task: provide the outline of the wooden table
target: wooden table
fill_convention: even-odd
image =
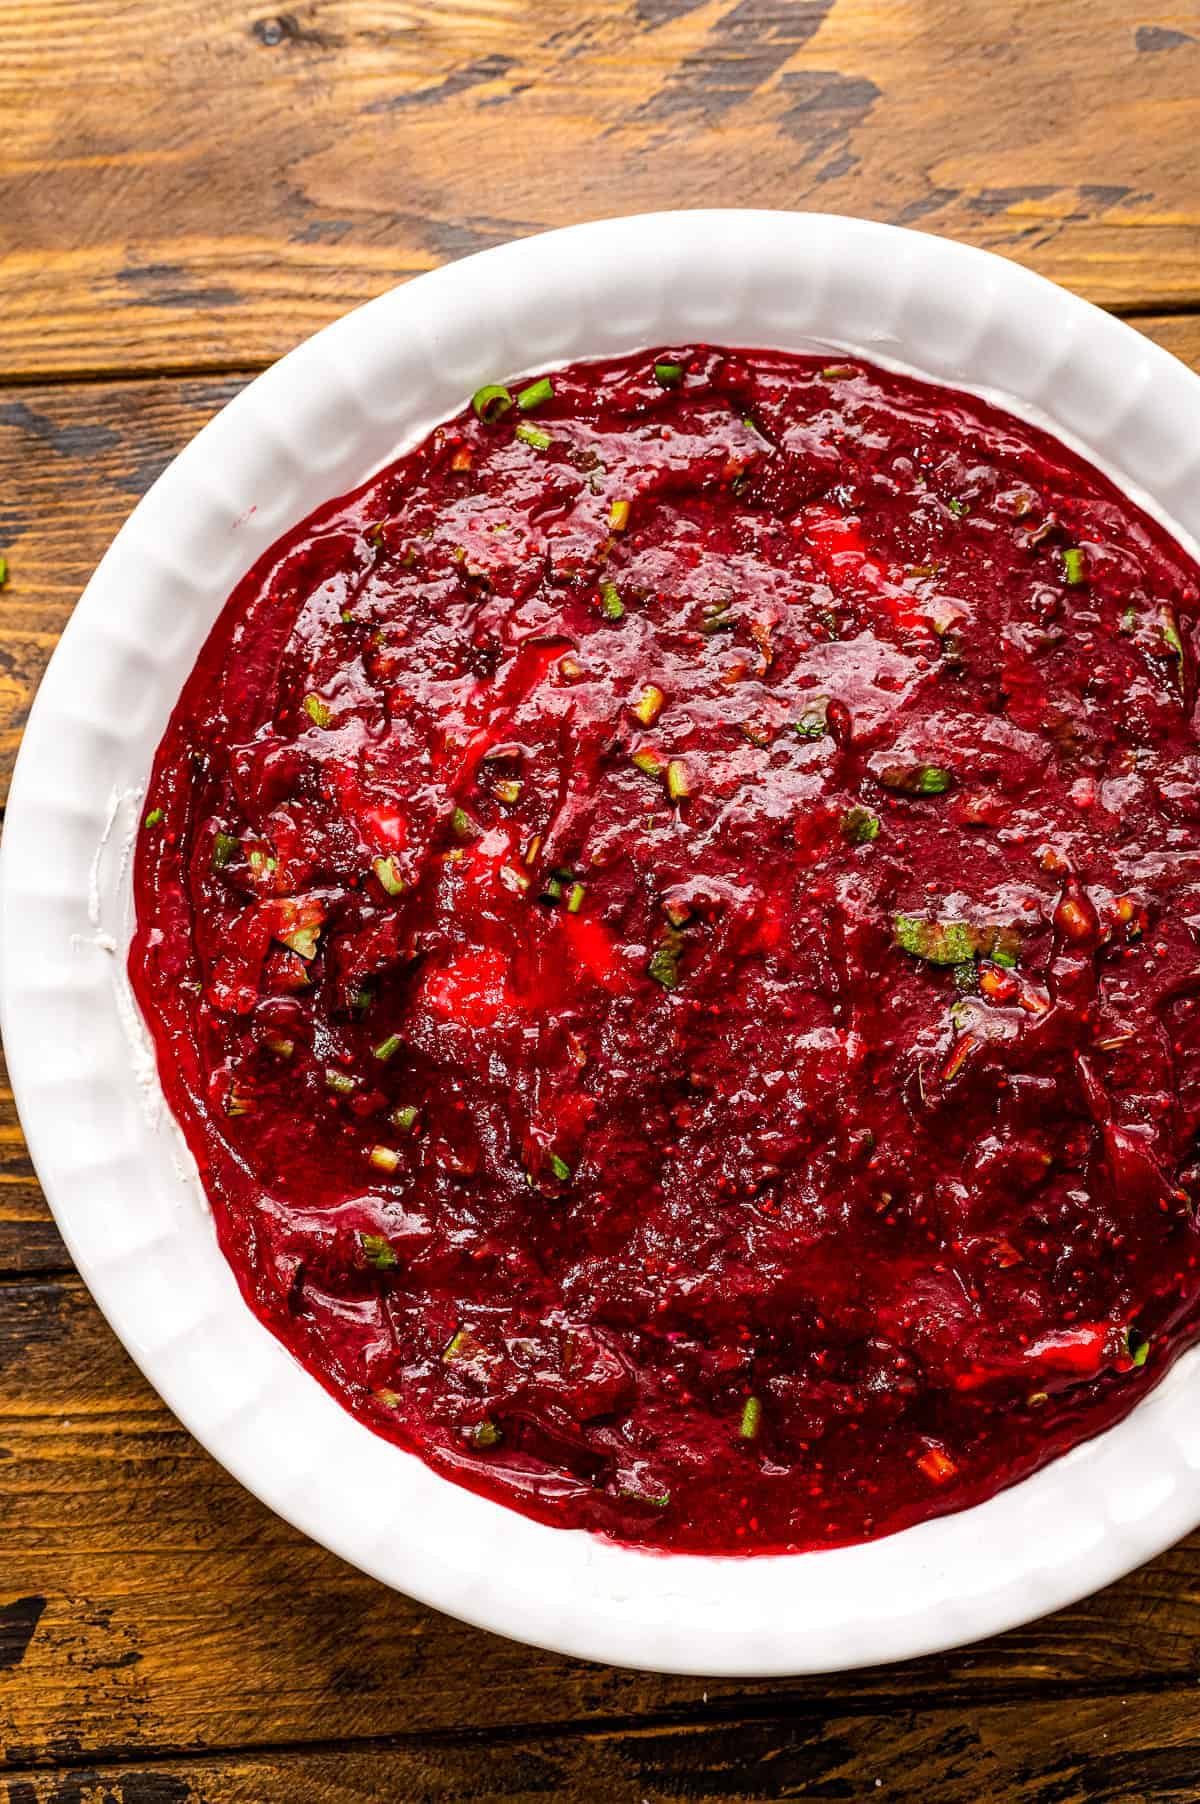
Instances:
[[[204,420],[259,368],[345,308],[446,259],[552,224],[677,204],[750,204],[854,211],[958,235],[1023,261],[1098,301],[1200,368],[1200,7],[1117,0],[313,0],[274,16],[234,0],[0,0],[0,463],[0,543],[12,570],[0,600],[0,754],[7,775],[37,680],[86,577],[131,505]],[[283,1526],[211,1463],[144,1384],[87,1297],[50,1222],[6,1091],[0,1133],[0,1772],[8,1804],[418,1800],[910,1799],[916,1801],[1200,1800],[1200,1535],[1080,1608],[958,1654],[823,1682],[711,1683],[598,1669],[489,1638],[389,1593]]]

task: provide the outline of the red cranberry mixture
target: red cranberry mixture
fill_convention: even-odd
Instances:
[[[138,846],[132,979],[156,1042],[164,1089],[198,1160],[223,1246],[251,1308],[348,1409],[452,1479],[546,1521],[669,1549],[754,1552],[852,1542],[979,1500],[1126,1413],[1197,1333],[1200,1068],[1200,765],[1195,733],[1199,571],[1162,530],[1061,444],[977,401],[856,363],[697,347],[574,367],[507,390],[497,386],[355,494],[330,503],[271,551],[234,592],[202,653],[159,750]]]

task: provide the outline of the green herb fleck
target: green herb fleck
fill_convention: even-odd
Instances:
[[[676,362],[663,361],[654,363],[654,377],[660,385],[667,388],[676,386],[681,382],[683,374],[683,366]]]
[[[688,798],[691,794],[690,780],[686,764],[681,759],[671,759],[667,766],[667,782],[668,794],[673,801],[680,801]]]
[[[498,1445],[501,1439],[501,1431],[493,1421],[485,1419],[474,1426],[470,1433],[470,1443],[476,1450],[488,1450]]]
[[[395,1251],[388,1240],[383,1236],[360,1231],[359,1240],[363,1254],[368,1264],[379,1270],[386,1270],[396,1268],[399,1262]]]
[[[929,764],[889,765],[880,774],[880,780],[886,787],[905,793],[917,795],[936,795],[944,793],[950,788],[953,780],[951,773],[944,768]]]
[[[399,1155],[394,1148],[378,1144],[371,1147],[368,1155],[370,1163],[377,1169],[390,1173],[396,1170],[400,1162]]]
[[[399,1034],[393,1033],[373,1047],[373,1055],[379,1062],[386,1062],[393,1058],[402,1045],[402,1040]]]
[[[305,711],[314,724],[320,728],[328,728],[332,720],[332,715],[328,705],[321,697],[311,692],[304,697],[303,706]]]
[[[881,825],[879,817],[866,807],[856,804],[844,813],[841,823],[842,836],[852,845],[861,845],[871,843],[878,837]]]
[[[623,531],[628,523],[631,505],[628,499],[620,498],[612,500],[609,513],[609,524],[613,531]]]
[[[482,830],[467,810],[460,806],[456,806],[452,812],[450,820],[452,830],[457,837],[464,840],[471,840],[479,837]]]
[[[325,1081],[327,1088],[336,1093],[344,1095],[353,1093],[358,1088],[358,1079],[353,1075],[340,1070],[334,1067],[327,1067],[325,1071]]]
[[[164,811],[160,806],[146,813],[143,823],[144,827],[153,827],[159,824],[164,818]]]
[[[378,857],[373,861],[372,868],[377,879],[387,894],[393,897],[398,896],[404,892],[406,884],[399,874],[394,857]]]
[[[1135,1368],[1139,1368],[1145,1365],[1150,1351],[1150,1340],[1131,1325],[1125,1331],[1125,1350]]]
[[[794,725],[797,735],[804,740],[817,740],[824,736],[827,730],[827,717],[828,697],[818,697],[809,704]]]
[[[1064,580],[1068,586],[1076,586],[1085,582],[1085,558],[1083,550],[1077,547],[1063,549],[1062,555]]]
[[[622,619],[626,611],[615,582],[607,581],[600,585],[601,610],[605,618],[614,622]]]
[[[998,964],[1015,965],[1019,954],[1019,938],[1014,927],[1000,925],[977,926],[963,921],[932,921],[922,917],[897,914],[893,921],[894,942],[902,951],[936,965],[945,966],[965,964],[979,957],[989,958]]]
[[[653,684],[645,686],[633,708],[633,713],[642,724],[648,726],[653,724],[663,706],[665,698],[662,690]]]
[[[498,780],[493,786],[493,792],[499,801],[512,805],[518,801],[522,792],[522,783],[520,779],[513,778]]]
[[[746,1399],[741,1416],[739,1430],[740,1438],[749,1441],[755,1440],[759,1434],[762,1414],[760,1401],[757,1397],[751,1396]]]
[[[572,1176],[571,1168],[561,1156],[552,1151],[549,1155],[549,1164],[554,1177],[561,1182],[568,1182]]]
[[[573,914],[579,913],[585,897],[585,887],[582,883],[574,882],[567,895],[567,912]]]
[[[391,1111],[388,1118],[392,1125],[404,1132],[412,1132],[418,1120],[419,1112],[418,1107],[413,1105],[404,1105]]]
[[[1176,617],[1172,609],[1165,607],[1160,612],[1158,622],[1160,633],[1165,644],[1176,661],[1179,684],[1183,687],[1185,664],[1184,647]]]
[[[969,514],[970,508],[968,503],[958,498],[951,498],[946,504],[953,517],[961,518]]]
[[[240,840],[235,836],[219,831],[214,837],[212,844],[211,862],[213,869],[221,869],[228,865],[240,849]]]

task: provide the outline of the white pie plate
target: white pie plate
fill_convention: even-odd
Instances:
[[[474,1624],[587,1658],[680,1672],[763,1676],[825,1671],[915,1656],[999,1631],[1074,1601],[1161,1551],[1200,1521],[1200,1348],[1185,1357],[1124,1422],[984,1504],[872,1543],[819,1554],[741,1559],[654,1555],[538,1524],[447,1482],[346,1414],[249,1313],[218,1247],[204,1201],[164,1107],[122,976],[129,931],[128,842],[153,753],[194,656],[233,584],[267,546],[320,502],[350,488],[483,383],[551,362],[694,340],[785,348],[848,347],[1002,400],[1081,447],[1193,545],[1200,532],[1200,379],[1132,330],[1010,262],[938,238],[830,215],[697,210],[590,224],[507,245],[415,280],[336,322],[257,379],[194,439],[138,506],[89,582],[40,687],[14,779],[0,870],[0,1015],[23,1125],[42,1184],[73,1257],[118,1336],[172,1409],[227,1470],[287,1520],[377,1578]]]

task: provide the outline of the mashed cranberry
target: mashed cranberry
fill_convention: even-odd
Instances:
[[[318,511],[241,582],[212,633],[160,745],[137,852],[133,978],[170,1102],[198,1159],[222,1245],[251,1307],[347,1408],[448,1476],[544,1520],[667,1548],[751,1552],[855,1541],[983,1498],[1126,1412],[1196,1333],[1200,1093],[1200,763],[1194,723],[1199,572],[1157,526],[1061,444],[979,402],[856,363],[696,348],[573,367],[509,393],[496,388],[359,491]]]

